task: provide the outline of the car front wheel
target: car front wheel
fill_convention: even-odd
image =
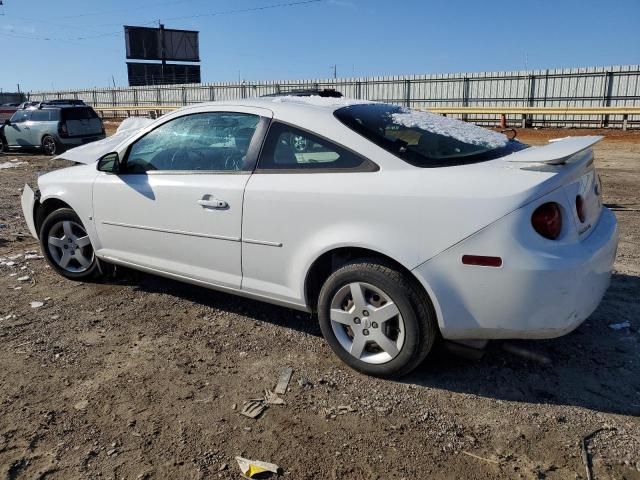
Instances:
[[[372,260],[358,260],[349,263],[335,271],[327,280],[321,289],[318,306],[318,315],[323,335],[337,356],[351,367],[365,374],[382,377],[398,377],[409,373],[423,361],[431,349],[438,335],[437,324],[430,301],[418,288],[414,281],[390,265]]]
[[[71,208],[61,208],[53,212],[46,217],[40,229],[40,241],[42,250],[49,264],[60,274],[70,279],[77,280],[83,280],[95,277],[99,272],[98,263],[89,237],[79,217]]]

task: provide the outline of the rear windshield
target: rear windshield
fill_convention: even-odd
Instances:
[[[69,121],[70,120],[86,120],[90,119],[99,118],[95,111],[91,108],[87,107],[75,107],[62,110],[63,120]]]
[[[434,167],[451,166],[485,161],[500,157],[527,147],[523,144],[509,139],[503,134],[468,123],[427,112],[417,111],[389,104],[373,103],[347,106],[336,110],[335,115],[342,123],[379,146],[416,167]]]

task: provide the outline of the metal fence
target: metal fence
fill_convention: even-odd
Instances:
[[[613,106],[640,107],[640,65],[475,73],[395,76],[283,81],[265,81],[234,83],[211,83],[207,84],[50,91],[30,92],[29,100],[64,98],[81,99],[94,106],[142,106],[185,105],[207,101],[240,99],[307,88],[335,88],[348,97],[388,102],[422,109],[463,106],[476,107],[559,107],[564,108]],[[528,120],[529,126],[578,127],[621,127],[623,115],[532,115]],[[483,124],[496,124],[496,115],[476,115],[464,119]],[[633,115],[628,118],[629,127],[640,127],[640,115]],[[520,124],[520,115],[507,116],[508,121]]]
[[[22,103],[25,97],[23,93],[11,92],[0,92],[0,105],[7,103]]]

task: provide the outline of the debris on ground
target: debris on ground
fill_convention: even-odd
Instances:
[[[277,394],[281,395],[286,393],[289,383],[293,373],[293,369],[291,367],[287,367],[282,370],[274,391]]]
[[[31,308],[35,309],[40,308],[44,306],[44,302],[38,301],[31,301],[30,304]]]
[[[18,276],[17,281],[24,282],[31,280],[29,276],[21,276],[23,277],[19,277]]]
[[[609,328],[615,330],[620,330],[628,328],[630,328],[631,324],[629,320],[618,323],[607,324]]]
[[[21,162],[16,159],[14,159],[7,162],[0,163],[0,170],[4,169],[15,168],[22,165],[25,165],[29,162]]]
[[[483,457],[466,451],[462,451],[463,454],[476,459],[491,463],[498,465],[502,464],[499,461]]]
[[[257,419],[267,408],[267,406],[262,398],[260,399],[252,399],[247,401],[243,403],[243,407],[240,412],[240,414],[253,419]]]
[[[264,400],[266,404],[273,405],[285,405],[285,401],[281,398],[275,393],[267,389],[264,393],[265,393]]]
[[[261,461],[251,460],[238,456],[235,457],[242,474],[250,478],[254,478],[257,474],[268,472],[278,474],[280,470],[279,466],[275,464]]]
[[[86,409],[89,403],[87,400],[81,400],[74,404],[74,409],[78,410],[82,410]]]

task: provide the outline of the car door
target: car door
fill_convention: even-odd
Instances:
[[[11,118],[11,124],[5,126],[4,131],[5,138],[8,145],[14,147],[19,146],[24,147],[33,146],[30,137],[30,128],[28,124],[31,114],[31,110],[17,110]]]
[[[359,233],[369,217],[367,212],[375,208],[371,201],[371,193],[376,191],[375,183],[379,167],[371,161],[344,147],[311,132],[273,120],[263,146],[257,168],[248,183],[244,199],[242,264],[243,270],[242,289],[255,294],[268,294],[272,297],[290,303],[303,305],[305,301],[301,286],[308,260],[324,248],[325,243],[352,241],[360,237]]]
[[[125,152],[120,174],[99,173],[94,184],[94,219],[99,241],[98,255],[177,276],[223,287],[239,288],[241,283],[241,237],[242,205],[245,186],[255,164],[270,112],[260,109],[243,109],[243,111],[222,111],[193,113],[170,119],[131,144]]]

